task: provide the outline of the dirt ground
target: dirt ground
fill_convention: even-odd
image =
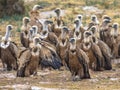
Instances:
[[[38,70],[38,72],[36,76],[24,77],[25,78],[16,77],[16,71],[2,71],[2,65],[0,62],[0,90],[120,90],[120,65],[113,65],[113,69],[109,71],[104,71],[98,72],[90,71],[91,75],[91,79],[89,79],[73,82],[75,81],[72,81],[70,77],[71,77],[70,72],[66,70],[62,71],[54,70],[51,71],[47,70],[43,70],[45,71]]]

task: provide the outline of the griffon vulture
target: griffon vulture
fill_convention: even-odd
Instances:
[[[112,43],[113,48],[112,53],[114,58],[119,58],[120,56],[120,39],[119,28],[119,24],[118,23],[114,23],[112,27],[114,28],[111,30],[111,35],[112,41],[113,45]]]
[[[72,76],[72,80],[78,80],[86,78],[90,78],[89,69],[88,65],[89,61],[89,59],[85,52],[82,50],[78,48],[77,49],[76,40],[75,38],[70,38],[69,43],[68,51],[66,52],[67,54],[65,60],[68,67],[70,71]]]
[[[58,8],[53,11],[56,13],[56,17],[53,23],[52,30],[55,34],[58,38],[61,33],[61,27],[64,26],[64,22],[61,16],[61,10],[62,9]]]
[[[78,19],[80,18],[76,18],[74,22],[75,24],[75,28],[74,28],[72,33],[74,38],[78,39],[77,40],[77,43],[80,43],[81,42],[83,38],[83,34],[85,30],[83,29],[81,25],[82,25],[80,20]]]
[[[61,33],[58,39],[58,41],[57,52],[60,57],[62,61],[63,66],[66,66],[65,62],[65,58],[66,52],[68,46],[69,40],[69,29],[65,26],[63,26],[61,30]]]
[[[46,20],[42,22],[41,20],[41,22],[43,26],[42,32],[40,34],[40,38],[45,41],[48,42],[56,47],[58,43],[58,39],[56,35],[55,34],[55,33],[49,31],[48,28],[49,26],[48,25],[52,23],[51,21],[47,20]]]
[[[104,64],[103,63],[104,59],[102,55],[101,51],[98,45],[92,41],[91,42],[92,34],[90,31],[86,31],[84,32],[84,36],[83,43],[82,41],[80,48],[81,46],[81,49],[85,51],[88,56],[90,61],[89,62],[89,67],[94,70],[96,71],[100,71],[103,70],[103,66]]]
[[[87,28],[88,31],[92,26],[97,26],[98,29],[99,25],[99,22],[96,15],[92,15],[91,17],[91,21],[88,26],[88,30]]]
[[[42,7],[39,5],[34,5],[33,9],[31,9],[33,10],[29,12],[31,13],[29,13],[31,21],[29,23],[31,26],[36,25],[38,28],[38,33],[40,33],[42,29],[42,25],[39,21],[40,17],[40,13],[39,10],[43,8],[44,7]]]
[[[112,42],[111,44],[112,39],[111,41],[111,35],[110,35],[112,27],[110,23],[112,22],[108,19],[104,19],[101,26],[100,27],[100,33],[99,31],[100,35],[100,39],[106,43],[111,49],[112,47]]]
[[[11,69],[17,70],[18,66],[17,61],[17,49],[18,49],[16,44],[15,43],[11,41],[10,34],[11,36],[11,31],[13,27],[12,25],[7,25],[6,29],[6,33],[4,37],[2,37],[2,39],[0,43],[0,59],[2,60],[3,68],[9,70],[7,71],[13,70]]]
[[[92,41],[98,45],[102,53],[104,60],[103,65],[105,70],[111,70],[112,68],[111,61],[112,57],[110,49],[106,43],[96,37],[96,35],[95,35],[97,31],[97,28],[94,26],[92,26],[90,30],[91,30],[93,35],[92,36]]]
[[[19,59],[19,67],[17,73],[17,77],[28,77],[28,76],[37,74],[38,65],[39,65],[40,51],[39,38],[34,38],[33,41],[33,47],[30,49],[26,49],[20,52]]]
[[[28,17],[24,17],[23,20],[23,24],[21,28],[21,32],[20,37],[21,43],[24,47],[28,48],[29,46],[29,31],[30,27],[28,23],[30,22],[30,19]]]

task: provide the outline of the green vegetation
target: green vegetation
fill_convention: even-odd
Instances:
[[[3,31],[2,33],[6,32],[5,31],[4,29],[7,24],[13,24],[16,30],[14,31],[20,32],[20,28],[22,24],[22,18],[25,16],[29,16],[29,12],[35,4],[38,4],[42,6],[43,8],[44,9],[40,10],[41,12],[44,11],[48,11],[53,10],[58,7],[64,10],[66,10],[66,14],[63,18],[65,22],[65,24],[70,26],[71,27],[73,23],[73,21],[76,16],[76,15],[80,14],[84,15],[83,22],[83,24],[87,24],[90,19],[90,16],[89,15],[94,14],[95,14],[100,18],[101,18],[103,14],[107,14],[108,15],[112,18],[113,18],[113,22],[117,22],[120,23],[120,13],[119,15],[120,9],[119,10],[120,6],[120,1],[118,0],[36,0],[34,1],[30,0],[26,2],[23,2],[23,0],[19,0],[20,1],[22,1],[20,3],[24,5],[25,7],[25,13],[23,14],[13,14],[11,17],[9,14],[5,15],[1,18],[0,19],[0,25],[1,29],[0,32]],[[94,6],[100,9],[101,10],[103,10],[103,12],[104,13],[98,14],[94,12],[89,12],[82,10],[83,5],[84,6]],[[0,3],[4,3],[2,5],[6,5],[6,0],[3,1],[3,0],[0,0]],[[1,13],[2,16],[2,11],[0,11]],[[13,0],[11,1],[16,1],[14,0]],[[85,15],[87,15],[88,13],[88,16]],[[11,0],[7,0],[9,1]],[[24,0],[25,1],[27,0]],[[1,9],[1,6],[0,7]]]

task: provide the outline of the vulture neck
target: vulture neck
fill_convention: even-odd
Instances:
[[[79,23],[80,24],[76,24],[75,29],[75,31],[79,32],[79,31],[81,24]]]
[[[27,27],[27,25],[28,23],[24,21],[23,22],[23,26],[26,27]]]
[[[6,32],[5,36],[5,40],[6,42],[9,38],[10,36],[10,32],[11,33],[9,29],[7,29]]]

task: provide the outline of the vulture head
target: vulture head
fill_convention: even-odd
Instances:
[[[61,30],[61,38],[60,45],[62,46],[66,46],[68,41],[69,35],[69,29],[65,26],[63,26]]]
[[[41,23],[43,27],[43,28],[40,34],[40,38],[42,39],[47,37],[49,32],[48,28],[49,30],[49,25],[52,24],[53,24],[53,22],[49,20],[44,20],[46,21],[41,21]]]
[[[34,30],[31,28],[30,27],[29,34],[29,38],[32,39],[33,39],[34,35]]]
[[[81,15],[77,15],[77,17],[81,22],[83,18],[83,15],[79,14]]]
[[[95,35],[97,31],[97,27],[96,26],[92,26],[90,29],[90,31],[91,31],[93,35]]]
[[[56,13],[57,17],[60,17],[61,11],[61,9],[59,8],[57,8],[53,11]]]
[[[118,30],[119,26],[119,24],[118,23],[114,23],[112,27],[116,30]]]
[[[99,24],[99,22],[96,15],[92,15],[91,17],[91,21],[97,23],[95,24]]]
[[[113,29],[111,31],[111,36],[114,36],[112,37],[117,38],[118,34],[119,24],[118,23],[114,23],[112,27]]]
[[[35,36],[38,32],[38,26],[34,25],[33,27],[32,25],[32,29],[33,31]]]
[[[34,5],[33,9],[31,10],[36,11],[40,9],[43,9],[43,7],[39,5]]]
[[[90,29],[90,31],[92,34],[92,42],[96,43],[97,44],[98,43],[97,34],[97,27],[96,26],[92,26]]]
[[[30,18],[28,17],[24,17],[23,20],[23,25],[28,26],[26,25],[30,22]]]
[[[70,38],[69,40],[70,48],[69,48],[72,54],[75,54],[76,52],[76,39],[74,38]]]
[[[110,21],[111,21],[111,18],[107,15],[103,15],[102,20],[106,19]]]
[[[83,44],[83,48],[87,50],[91,47],[91,42],[92,32],[90,31],[85,31],[84,34]]]

